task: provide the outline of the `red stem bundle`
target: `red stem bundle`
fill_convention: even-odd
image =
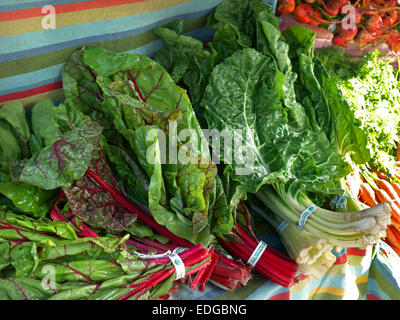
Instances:
[[[211,248],[208,253],[205,249],[200,255],[199,249],[199,245],[195,245],[188,241],[177,236],[164,227],[159,224],[148,214],[144,212],[121,194],[118,190],[111,186],[99,176],[89,168],[87,173],[95,182],[112,196],[119,204],[122,207],[129,212],[137,215],[138,220],[151,227],[160,234],[168,238],[172,242],[168,244],[162,244],[153,240],[137,237],[136,238],[139,242],[132,240],[127,241],[139,249],[146,251],[149,246],[159,252],[173,249],[178,246],[190,249],[180,254],[182,258],[197,251],[199,254],[196,258],[184,259],[185,264],[191,265],[199,262],[211,255],[211,261],[206,269],[197,276],[195,282],[199,284],[199,289],[203,291],[209,279],[220,279],[224,284],[231,283],[228,289],[233,290],[240,284],[245,285],[251,277],[251,268],[241,263],[229,259],[222,254],[215,253]],[[99,236],[83,223],[77,224],[74,218],[70,221],[77,227],[79,231],[78,235],[83,237],[88,236],[97,237]],[[68,222],[61,214],[57,207],[57,203],[64,197],[63,191],[58,198],[51,211],[50,216],[54,219],[62,220]],[[153,262],[162,263],[167,263],[170,259],[168,258],[154,259]],[[219,275],[214,276],[214,271],[218,263]],[[139,292],[135,290],[129,297]],[[141,241],[144,245],[139,245]],[[152,263],[152,260],[147,261]]]
[[[161,235],[165,236],[173,242],[179,246],[188,248],[194,245],[192,243],[175,235],[165,227],[157,223],[151,216],[144,213],[135,205],[130,201],[123,196],[120,192],[111,186],[94,172],[89,168],[87,170],[87,174],[91,177],[105,190],[129,212],[137,215],[138,220],[153,228],[155,230]]]

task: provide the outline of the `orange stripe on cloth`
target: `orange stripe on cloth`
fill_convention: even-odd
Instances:
[[[138,2],[144,2],[149,0],[112,0],[114,1],[106,0],[93,0],[91,1],[57,5],[54,6],[56,14],[63,13],[101,8],[127,4]],[[30,18],[34,17],[43,16],[47,13],[42,13],[42,7],[35,7],[37,8],[32,8],[13,11],[4,12],[0,12],[0,21],[9,21]]]
[[[358,285],[363,283],[367,283],[369,279],[369,276],[368,275],[364,275],[364,276],[357,277],[355,281],[356,284]]]
[[[26,98],[35,95],[50,91],[56,90],[62,88],[62,81],[58,81],[60,82],[56,82],[44,85],[38,87],[23,91],[21,91],[0,96],[0,103],[13,100]]]

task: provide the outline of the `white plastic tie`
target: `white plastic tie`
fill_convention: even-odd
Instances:
[[[277,231],[279,235],[283,232],[283,231],[289,224],[289,222],[285,220],[286,221],[284,221],[278,226]]]
[[[247,262],[247,264],[251,265],[253,267],[257,264],[258,260],[259,260],[266,249],[267,248],[267,244],[265,242],[261,241],[260,240],[257,246],[249,258]]]
[[[318,207],[318,206],[314,205],[314,204],[310,206],[305,210],[304,210],[300,216],[297,228],[300,231],[304,231],[304,227],[308,218]]]
[[[139,256],[141,258],[146,260],[153,259],[157,259],[167,257],[170,259],[175,269],[176,273],[175,281],[176,280],[186,277],[185,276],[185,266],[182,260],[178,254],[187,250],[187,248],[180,247],[176,247],[171,253],[170,249],[163,253],[157,254],[145,254],[135,251],[135,254]]]

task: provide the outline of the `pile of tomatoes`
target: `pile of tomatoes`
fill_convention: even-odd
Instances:
[[[330,29],[334,26],[334,32],[333,44],[339,46],[346,47],[347,44],[354,41],[362,50],[368,47],[375,47],[385,42],[394,53],[400,51],[400,32],[398,27],[400,10],[400,1],[396,0],[354,0],[356,1],[345,0],[278,0],[277,9],[277,15],[292,14],[293,18],[300,23],[315,26],[325,27]]]

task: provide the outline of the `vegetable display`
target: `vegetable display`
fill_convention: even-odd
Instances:
[[[21,102],[7,102],[0,107],[0,299],[96,299],[125,300],[170,299],[183,283],[193,290],[205,291],[208,283],[230,291],[245,286],[256,274],[289,289],[307,278],[321,278],[336,262],[335,250],[354,247],[363,249],[377,245],[382,238],[400,255],[400,151],[399,84],[391,61],[381,58],[377,50],[356,60],[335,47],[314,51],[315,33],[306,27],[296,25],[280,31],[280,19],[268,4],[260,0],[224,0],[208,15],[207,26],[214,31],[213,38],[205,42],[186,35],[183,19],[175,19],[152,30],[166,45],[150,58],[140,54],[122,53],[95,46],[84,46],[74,51],[62,67],[62,78],[65,100],[56,106],[50,98],[40,101],[28,110]],[[334,43],[344,46],[353,39],[361,45],[387,41],[395,51],[396,3],[373,1],[294,1],[278,1],[277,15],[292,14],[298,22],[315,26],[337,24]],[[256,224],[261,220],[275,230],[285,250],[279,251],[263,241],[256,231]],[[349,3],[355,6],[360,17],[354,30],[341,29],[341,9]],[[366,32],[373,35],[374,40],[360,39]]]

